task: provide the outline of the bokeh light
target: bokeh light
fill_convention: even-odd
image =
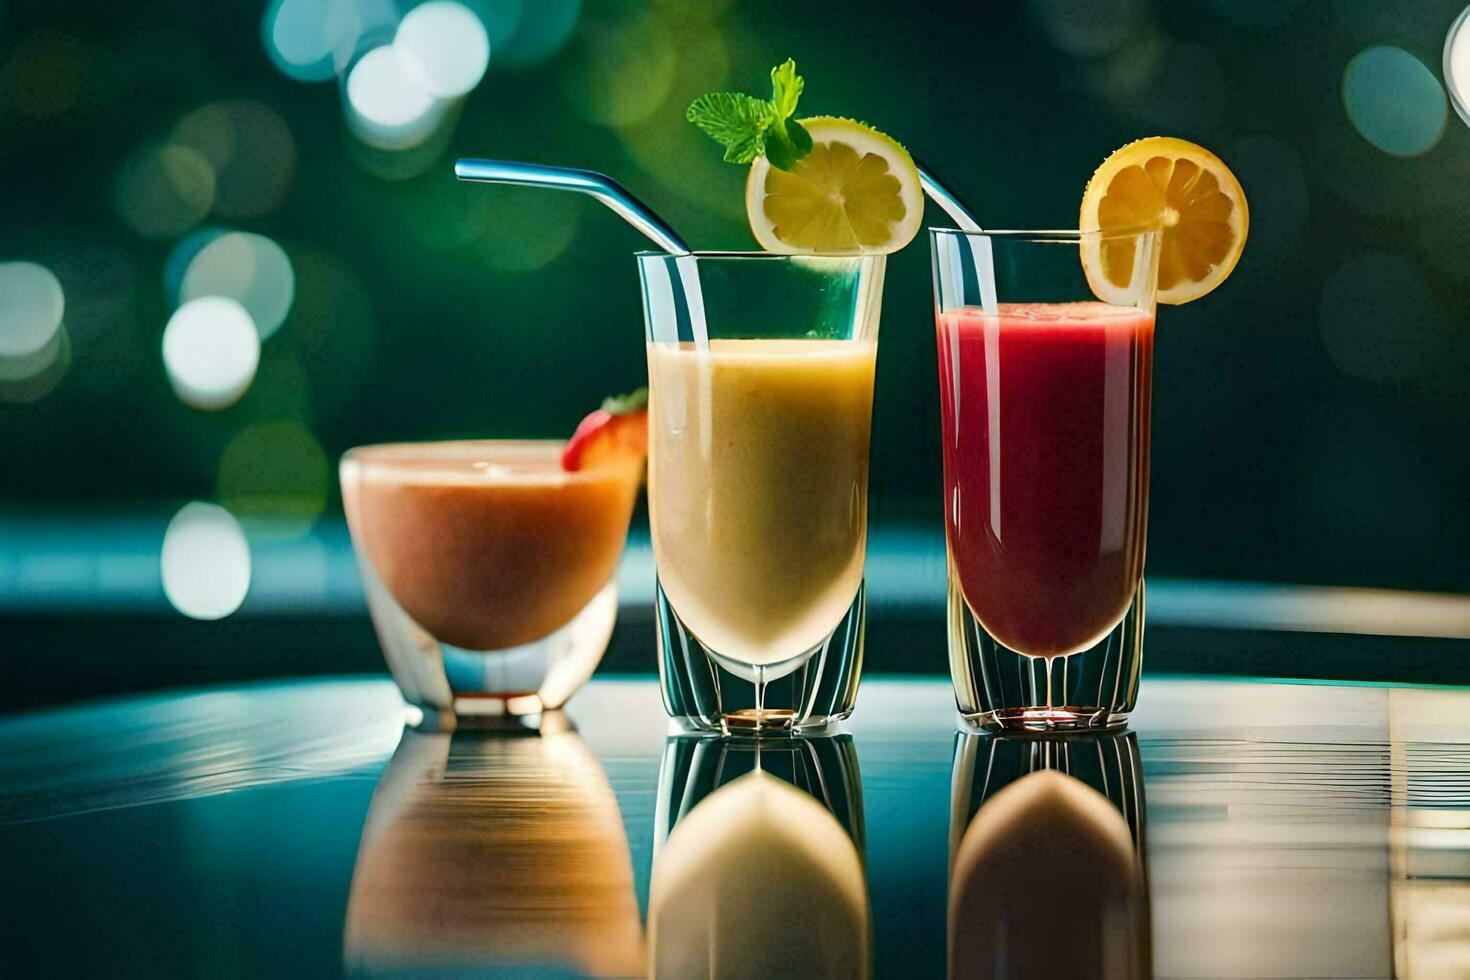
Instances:
[[[260,339],[249,312],[237,300],[216,296],[207,296],[185,302],[170,318],[163,335],[162,354],[167,375],[177,396],[188,405],[203,410],[218,410],[234,404],[250,386],[259,363]]]
[[[178,296],[180,302],[211,296],[227,297],[238,301],[249,314],[262,341],[272,336],[286,318],[295,294],[295,277],[289,258],[281,247],[265,236],[251,233],[232,232],[216,237],[205,244],[189,262],[180,281]]]
[[[36,263],[20,261],[0,263],[0,401],[21,404],[37,401],[56,389],[71,364],[71,342],[63,322],[65,299],[60,282],[50,270]]]
[[[1343,73],[1342,96],[1348,117],[1359,134],[1378,149],[1397,156],[1417,156],[1433,148],[1442,135],[1447,117],[1446,97],[1437,79],[1419,59],[1403,49],[1389,46],[1375,46],[1362,51],[1351,59]]]
[[[251,580],[251,560],[248,542],[239,524],[226,508],[202,502],[190,502],[174,515],[165,532],[161,556],[161,573],[163,589],[171,604],[181,613],[193,619],[214,620],[224,618],[237,610],[245,599]]]
[[[399,24],[393,45],[424,91],[433,97],[444,99],[464,96],[480,83],[488,66],[491,51],[488,35],[480,19],[464,5],[454,0],[432,0],[412,9]]]
[[[1336,268],[1324,284],[1319,305],[1319,325],[1324,345],[1333,363],[1347,375],[1374,382],[1403,382],[1417,377],[1431,367],[1439,341],[1434,328],[1438,313],[1428,282],[1419,268],[1400,255],[1381,251],[1367,251],[1352,257]]]
[[[42,31],[16,42],[0,71],[0,101],[20,115],[35,119],[53,119],[75,108],[83,90],[90,54],[87,45],[76,37],[55,31]]]
[[[132,154],[123,164],[116,181],[115,200],[118,211],[125,223],[137,233],[148,238],[170,238],[181,234],[198,224],[209,214],[215,200],[215,173],[209,163],[198,151],[188,147],[165,144],[145,147]]]
[[[1028,9],[1033,19],[1051,43],[1068,54],[1083,57],[1097,57],[1116,49],[1133,35],[1141,9],[1139,0],[1028,0]]]
[[[0,263],[0,371],[7,365],[33,357],[51,344],[61,326],[65,308],[65,300],[61,284],[50,270],[37,263],[18,261]]]
[[[523,0],[519,18],[514,32],[499,50],[492,50],[492,59],[497,70],[527,70],[551,57],[566,44],[576,24],[581,7],[581,0]]]
[[[359,38],[368,31],[395,23],[396,13],[392,0],[274,0],[267,9],[262,24],[262,36],[265,48],[273,63],[286,75],[299,81],[314,82],[329,80],[345,68]]]
[[[178,241],[170,251],[164,263],[163,272],[164,285],[168,300],[171,305],[176,305],[179,300],[179,293],[184,276],[193,260],[205,247],[218,238],[231,233],[229,228],[215,226],[205,226],[191,232]]]
[[[62,323],[48,344],[32,355],[8,361],[0,361],[0,403],[25,404],[38,401],[55,391],[67,373],[72,363],[72,345],[66,325]]]
[[[294,174],[295,146],[289,126],[273,108],[251,99],[233,99],[208,104],[186,115],[173,130],[171,144],[192,148],[208,162],[215,175],[214,213],[227,218],[255,217],[273,212],[284,200]]]
[[[648,118],[662,106],[670,93],[676,69],[676,53],[671,33],[660,16],[646,12],[620,16],[600,13],[583,17],[574,35],[575,57],[571,58],[561,76],[562,90],[568,101],[589,121],[608,126],[627,126]]]
[[[360,124],[354,119],[349,106],[347,112],[348,128],[357,138],[346,141],[349,158],[361,170],[377,178],[390,181],[404,181],[423,174],[443,162],[443,156],[455,133],[455,124],[463,107],[464,99],[439,102],[442,113],[432,118],[425,134],[417,143],[405,146],[384,146],[363,140]]]
[[[317,439],[301,423],[286,419],[269,419],[251,423],[228,444],[221,457],[218,476],[218,499],[249,528],[256,538],[289,538],[307,533],[325,511],[330,483],[329,460]]]
[[[344,92],[348,123],[354,134],[369,146],[390,150],[405,149],[422,143],[432,135],[445,115],[446,103],[424,89],[415,72],[394,45],[386,44],[369,50],[350,68]]]
[[[1447,33],[1442,59],[1442,69],[1451,104],[1462,120],[1470,125],[1470,7],[1466,7],[1455,20]]]

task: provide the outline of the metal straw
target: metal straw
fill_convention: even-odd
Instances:
[[[938,181],[926,167],[915,161],[924,193],[954,221],[960,230],[966,232],[965,244],[969,248],[976,271],[982,310],[994,315],[998,309],[991,238],[982,234],[982,229],[972,212],[947,186]]]
[[[687,254],[692,251],[669,226],[629,191],[607,175],[592,171],[548,165],[511,161],[467,158],[458,160],[455,165],[456,176],[461,180],[508,184],[585,193],[597,199],[650,239],[662,250],[670,254]]]
[[[969,208],[946,186],[936,179],[924,165],[916,161],[922,188],[925,194],[953,220],[960,229],[967,232],[981,232],[982,228]]]

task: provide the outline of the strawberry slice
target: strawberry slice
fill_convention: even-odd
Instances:
[[[605,400],[602,407],[585,417],[564,449],[561,460],[562,469],[571,472],[617,463],[641,464],[647,454],[648,435],[647,400],[646,388],[631,394]]]

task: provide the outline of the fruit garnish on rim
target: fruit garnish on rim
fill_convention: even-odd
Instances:
[[[693,101],[685,117],[725,147],[725,161],[750,166],[746,186],[747,217],[753,234],[763,249],[782,254],[829,253],[891,253],[911,243],[921,227],[924,201],[918,171],[908,152],[895,140],[862,122],[830,116],[793,118],[805,83],[790,59],[771,71],[773,94],[769,100],[738,93],[709,93]]]
[[[1157,301],[1173,305],[1191,302],[1211,292],[1230,275],[1239,259],[1248,234],[1249,214],[1244,191],[1236,177],[1219,157],[1194,143],[1171,137],[1150,137],[1133,142],[1112,153],[1097,169],[1085,189],[1078,226],[1085,231],[1122,232],[1143,227],[1162,232]],[[1090,286],[1101,300],[1129,305],[1135,242],[1126,236],[1083,241],[1082,260]]]
[[[600,408],[587,415],[578,426],[562,453],[561,464],[564,471],[573,472],[614,464],[641,465],[646,457],[648,444],[647,388],[640,388],[630,394],[606,398]]]

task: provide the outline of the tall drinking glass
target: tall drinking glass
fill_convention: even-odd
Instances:
[[[882,256],[783,256],[760,253],[641,254],[650,392],[649,507],[656,565],[659,663],[665,709],[693,729],[766,733],[814,728],[847,716],[853,709],[862,657],[868,468],[873,383],[884,264]]]
[[[970,725],[993,730],[1067,731],[1121,726],[1137,700],[1142,652],[1151,372],[1159,234],[1152,232],[968,232],[931,229],[941,399],[949,589],[948,618],[950,662],[958,708]],[[1104,284],[1097,299],[1082,265],[1082,254],[1107,257],[1111,276],[1128,285]]]

